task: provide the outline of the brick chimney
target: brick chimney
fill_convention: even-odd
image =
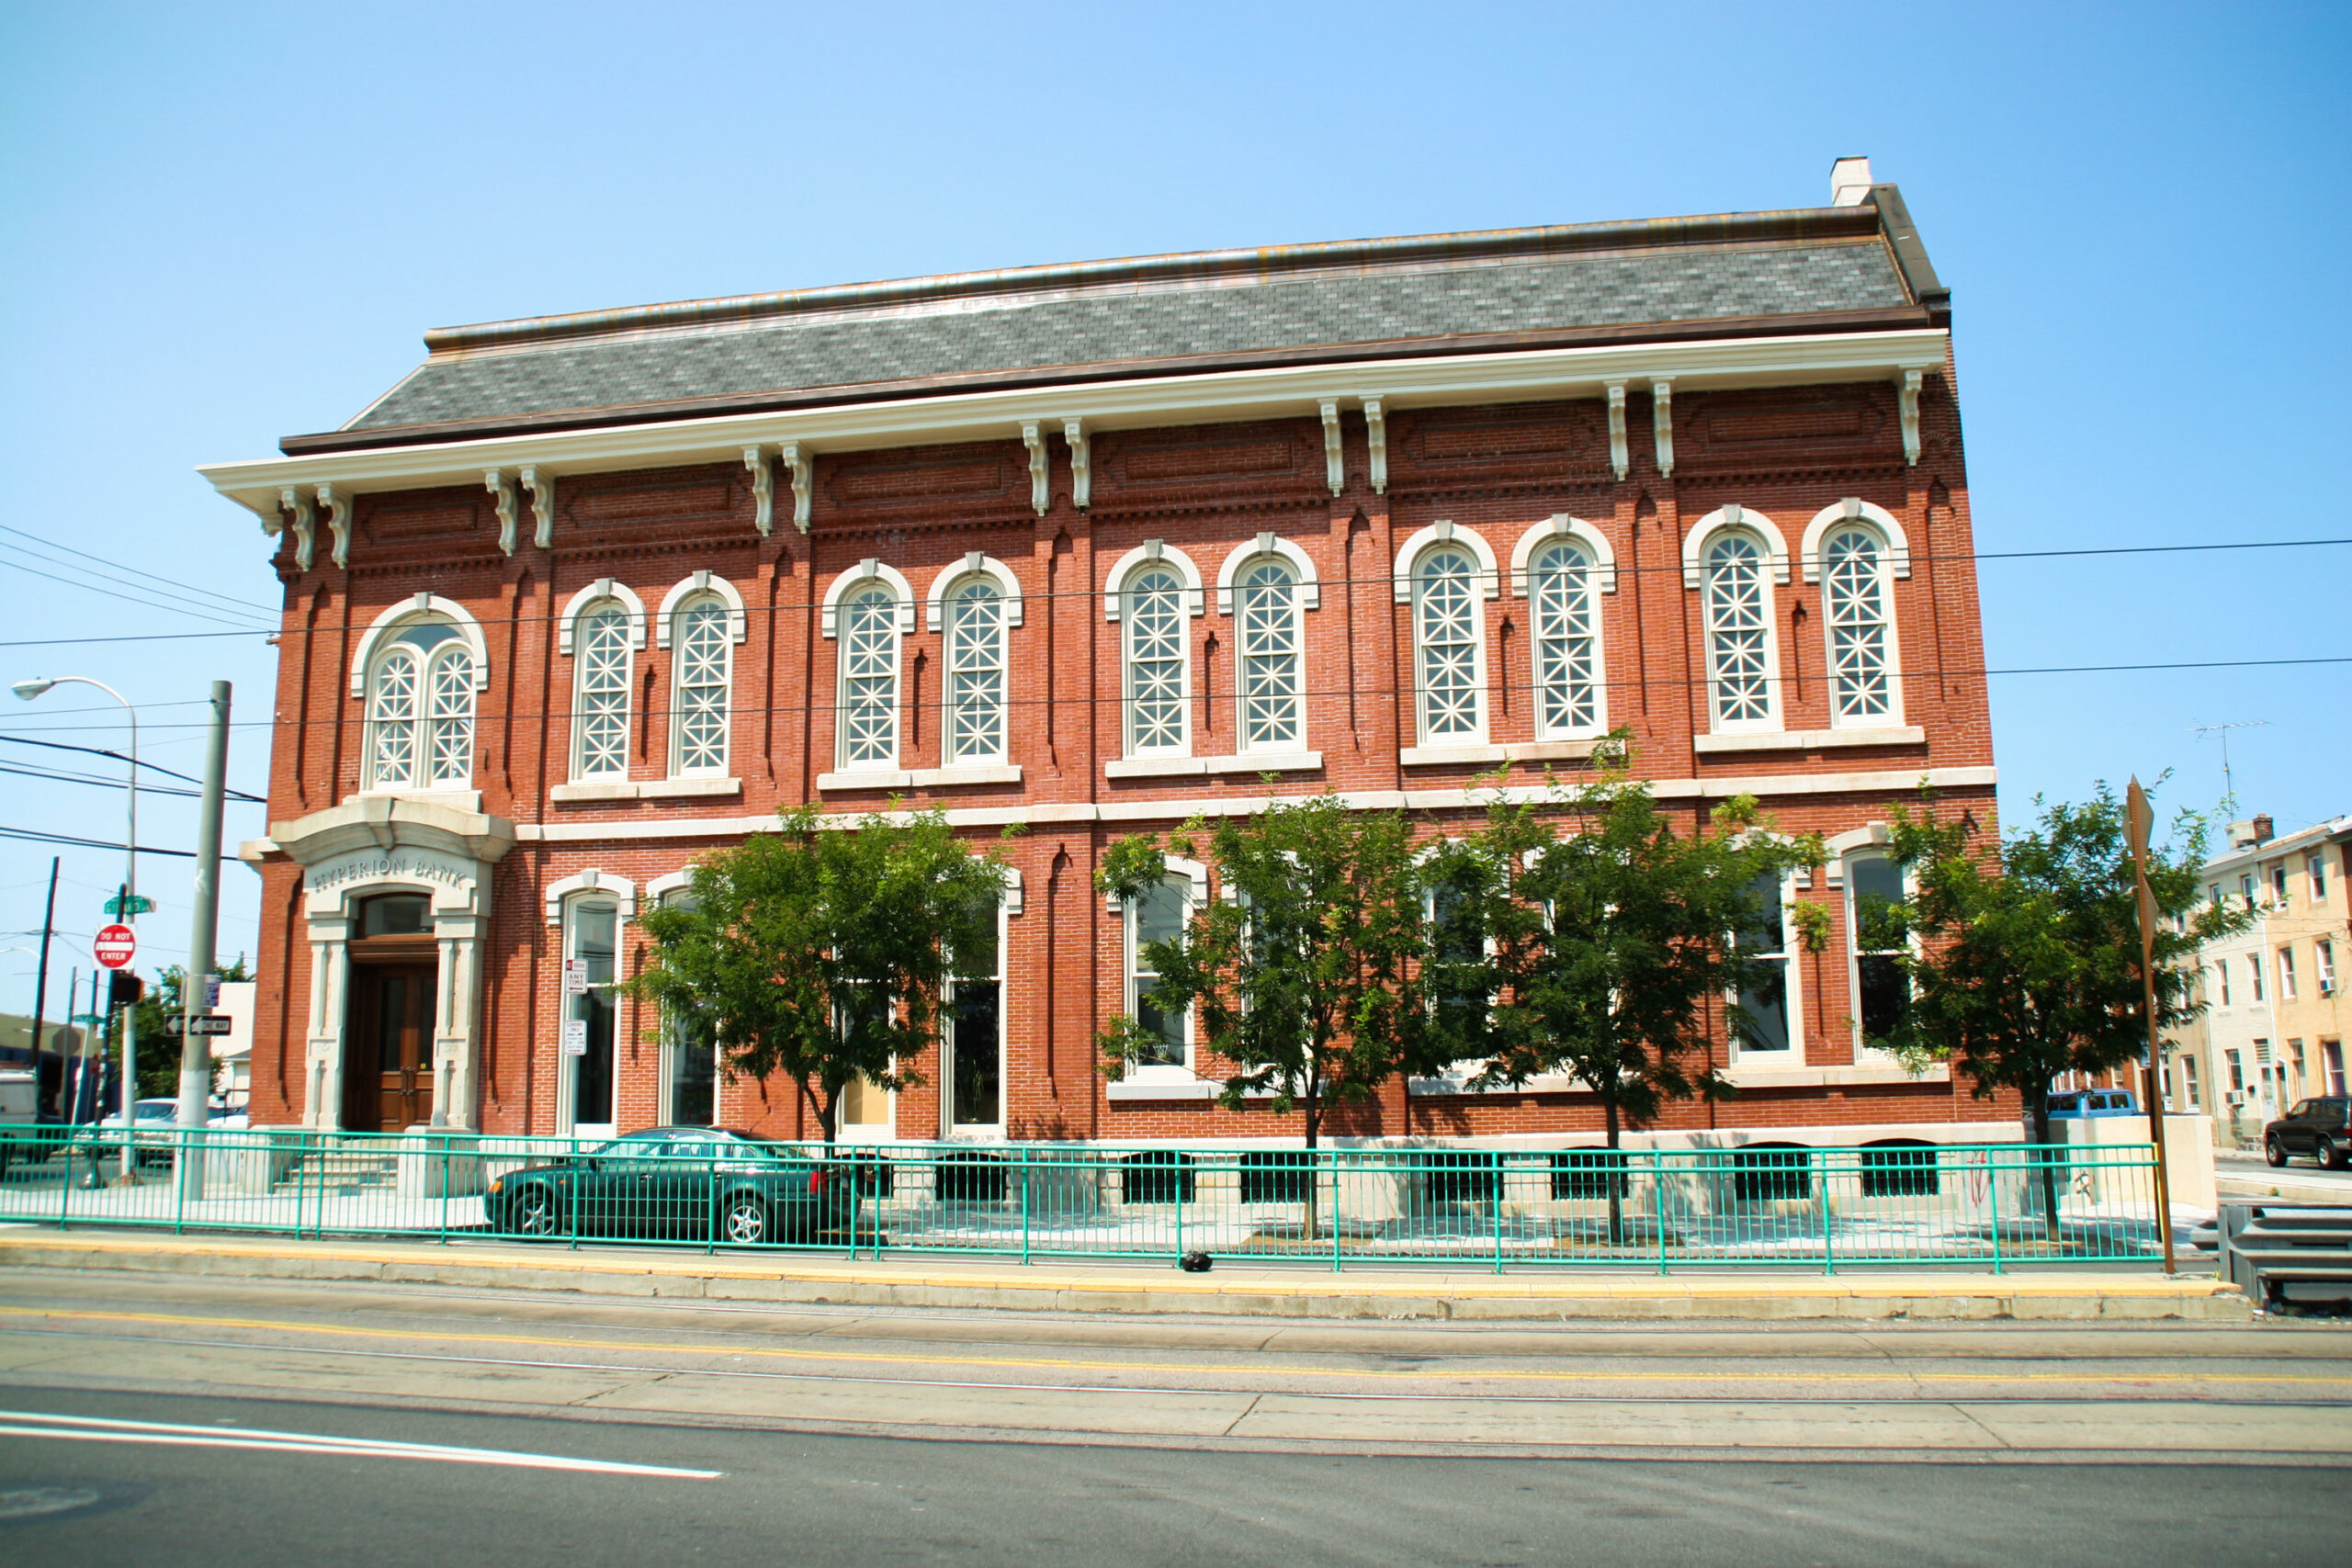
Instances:
[[[1873,183],[1870,162],[1867,156],[1845,156],[1834,161],[1831,179],[1832,194],[1831,205],[1837,207],[1859,206],[1865,200]]]

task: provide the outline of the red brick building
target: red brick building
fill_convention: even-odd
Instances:
[[[807,801],[836,813],[933,802],[978,839],[1018,824],[997,979],[966,983],[947,1060],[916,1064],[932,1088],[854,1097],[852,1137],[1296,1138],[1298,1119],[1216,1109],[1217,1066],[1189,1046],[1117,1083],[1097,1073],[1093,1032],[1133,997],[1135,928],[1206,893],[1202,869],[1177,863],[1158,913],[1106,907],[1091,878],[1111,839],[1283,795],[1335,791],[1365,808],[1406,807],[1435,836],[1476,820],[1470,781],[1503,761],[1575,769],[1611,726],[1628,726],[1662,800],[1695,821],[1727,793],[1754,791],[1784,828],[1826,834],[1831,860],[1783,886],[1781,1045],[1721,1051],[1738,1099],[1675,1109],[1657,1137],[2012,1137],[2013,1111],[1857,1045],[1884,978],[1850,941],[1853,890],[1885,886],[1884,822],[1924,779],[1989,823],[1995,791],[1948,302],[1897,192],[1849,164],[1826,209],[1127,259],[548,318],[431,333],[427,361],[341,430],[285,439],[280,457],[205,470],[271,534],[286,600],[268,835],[245,849],[265,884],[254,1122],[555,1133],[701,1120],[786,1134],[805,1130],[789,1084],[715,1081],[711,1055],[602,987],[644,961],[637,915],[679,887],[685,866]],[[1430,1080],[1343,1119],[1343,1135],[1592,1142],[1596,1111],[1566,1083],[1476,1095]],[[1803,952],[1789,910],[1803,900],[1836,915],[1828,951]]]

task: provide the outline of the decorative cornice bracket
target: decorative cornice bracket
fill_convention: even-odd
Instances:
[[[500,525],[499,545],[503,556],[512,557],[517,545],[517,496],[514,486],[506,478],[502,468],[491,468],[484,473],[485,489],[495,498],[496,511]]]
[[[1653,378],[1651,382],[1654,433],[1657,468],[1662,477],[1672,478],[1675,463],[1671,396],[1673,381],[1669,378]]]
[[[1899,387],[1901,427],[1906,465],[1917,465],[1920,455],[1919,400],[1925,372],[1919,369],[1906,369],[1903,373]]]
[[[540,549],[551,548],[555,509],[555,476],[536,465],[521,467],[519,473],[521,483],[531,494],[535,525],[534,543]]]
[[[1319,401],[1327,465],[1327,483],[1333,497],[1340,494],[1344,487],[1344,453],[1338,400],[1326,399]]]
[[[805,536],[809,532],[813,495],[813,460],[815,454],[804,443],[794,441],[782,444],[779,455],[790,474],[794,501],[794,522],[798,532]]]
[[[1375,494],[1385,494],[1388,478],[1384,404],[1381,397],[1366,397],[1361,400],[1367,426],[1370,483]]]
[[[314,543],[314,516],[311,498],[298,488],[288,486],[280,491],[280,508],[292,515],[291,527],[296,536],[296,562],[298,570],[307,572],[311,567]]]
[[[1626,425],[1626,382],[1620,380],[1607,383],[1608,422],[1611,466],[1616,479],[1622,482],[1629,476],[1630,456]]]
[[[338,569],[347,569],[350,526],[352,519],[353,499],[349,492],[332,483],[321,483],[315,491],[319,503],[326,509],[329,525],[334,536],[333,558]]]
[[[756,508],[755,527],[763,539],[771,535],[774,519],[774,476],[762,446],[752,445],[743,448],[743,460],[752,476],[752,491]]]
[[[1021,432],[1029,455],[1033,510],[1042,518],[1050,508],[1050,472],[1049,453],[1041,421],[1023,421]]]
[[[1091,440],[1080,418],[1066,418],[1063,423],[1065,438],[1069,447],[1072,477],[1072,502],[1077,511],[1085,512],[1091,505]]]

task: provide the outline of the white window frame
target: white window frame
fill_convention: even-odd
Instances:
[[[950,583],[943,573],[944,594],[935,584],[932,627],[941,635],[940,724],[941,761],[946,767],[1001,766],[1008,761],[1010,747],[1011,633],[1018,600],[1006,594],[999,577],[985,571],[957,571]],[[986,586],[993,607],[995,746],[960,750],[960,712],[956,676],[963,672],[956,664],[957,617],[967,602],[965,592],[974,586]]]
[[[1859,896],[1853,873],[1858,863],[1875,860],[1895,864],[1893,854],[1885,848],[1875,845],[1846,851],[1840,857],[1838,884],[1844,908],[1848,996],[1851,1003],[1854,1048],[1856,1062],[1894,1060],[1891,1054],[1868,1044],[1863,1029],[1860,961],[1865,954],[1860,946]],[[1916,892],[1916,881],[1911,872],[1896,863],[1900,888],[1905,899]],[[1906,942],[1905,952],[1917,953],[1917,941]],[[1894,950],[1871,950],[1873,957]]]
[[[580,934],[579,910],[591,904],[610,904],[614,916],[613,979],[590,988],[614,991],[622,981],[625,931],[634,913],[633,886],[620,879],[601,880],[592,872],[584,879],[567,879],[572,885],[559,884],[548,891],[560,930],[559,962],[556,972],[558,1035],[554,1044],[557,1067],[557,1133],[560,1136],[589,1138],[616,1136],[616,1109],[621,1089],[623,1027],[618,998],[613,1000],[613,1035],[608,1092],[613,1102],[603,1108],[607,1120],[583,1122],[579,1118],[576,1060],[562,1050],[561,1031],[571,1015],[573,998],[564,985],[565,964],[576,957]]]
[[[1308,750],[1306,683],[1306,613],[1312,578],[1303,577],[1297,561],[1303,555],[1295,546],[1288,549],[1251,548],[1227,558],[1217,583],[1220,614],[1235,618],[1232,639],[1234,736],[1237,754],[1292,754]],[[1290,691],[1293,733],[1286,740],[1252,741],[1249,708],[1251,698],[1249,665],[1251,654],[1247,604],[1242,602],[1250,591],[1247,576],[1267,563],[1281,567],[1289,577]]]
[[[1125,1012],[1132,1019],[1140,1016],[1138,910],[1136,899],[1106,899],[1109,911],[1117,915],[1122,921],[1122,988]],[[1185,1083],[1197,1081],[1198,1052],[1194,1010],[1188,1006],[1182,1015],[1182,1062],[1179,1064],[1129,1064],[1123,1080],[1133,1083]],[[1178,856],[1163,856],[1164,884],[1182,884],[1183,902],[1180,914],[1181,929],[1188,931],[1192,916],[1208,901],[1207,869],[1201,863]]]
[[[1904,684],[1899,633],[1893,586],[1892,547],[1883,529],[1868,522],[1850,522],[1826,532],[1821,543],[1825,558],[1807,558],[1808,574],[1819,570],[1822,640],[1831,728],[1869,729],[1899,727],[1904,723]],[[1836,539],[1849,535],[1870,539],[1875,549],[1871,586],[1878,603],[1879,660],[1885,686],[1885,705],[1881,713],[1846,713],[1845,692],[1849,676],[1839,668],[1838,639],[1839,618],[1835,569],[1825,558]]]
[[[2256,1005],[2265,1005],[2267,1000],[2263,956],[2259,953],[2249,953],[2246,957],[2253,986],[2253,1000]]]
[[[2298,1000],[2297,971],[2291,943],[2277,948],[2279,999],[2284,1003]]]
[[[1546,540],[1530,555],[1525,570],[1516,574],[1529,603],[1527,639],[1534,734],[1539,740],[1589,738],[1605,733],[1608,726],[1607,660],[1598,581],[1601,573],[1588,544],[1572,536],[1564,540]],[[1546,605],[1537,585],[1537,577],[1553,575],[1543,570],[1542,563],[1557,550],[1577,558],[1580,564],[1558,575],[1581,578],[1579,589],[1589,623],[1591,722],[1580,724],[1554,723],[1544,660]]]
[[[381,611],[360,637],[349,671],[349,695],[361,702],[361,793],[416,795],[471,790],[479,739],[480,693],[488,690],[490,674],[486,640],[478,621],[457,601],[421,592]],[[442,646],[424,651],[407,650],[417,665],[417,680],[410,722],[415,727],[412,747],[413,782],[386,781],[377,771],[377,716],[379,675],[400,645],[399,639],[414,627],[427,624],[447,625],[455,635]],[[430,761],[435,677],[455,649],[462,649],[470,663],[465,716],[467,764],[463,777],[433,781]]]
[[[2315,940],[2314,949],[2316,982],[2321,997],[2333,997],[2337,989],[2333,939],[2321,938]]]
[[[1732,1065],[1751,1064],[1764,1066],[1801,1066],[1807,1061],[1799,934],[1793,913],[1798,891],[1804,885],[1792,870],[1781,874],[1781,947],[1789,1042],[1786,1049],[1759,1049],[1744,1044],[1734,1036],[1727,1036],[1728,1059]],[[1737,993],[1731,993],[1728,999],[1736,1005]]]
[[[1007,1064],[1010,989],[1006,980],[1010,919],[1019,908],[1018,874],[1015,871],[997,906],[996,964],[993,976],[962,976],[961,980],[991,980],[998,987],[996,1054],[998,1063],[996,1115],[991,1122],[956,1122],[955,1118],[955,1054],[961,1044],[953,1021],[958,979],[951,962],[949,976],[941,990],[943,1060],[940,1064],[939,1117],[942,1139],[999,1141],[1005,1138],[1010,1086]]]
[[[2306,855],[2306,874],[2310,901],[2315,908],[2324,903],[2326,897],[2326,882],[2324,852],[2311,852]]]
[[[1184,553],[1156,540],[1132,550],[1114,566],[1106,597],[1106,618],[1120,623],[1121,718],[1122,756],[1127,758],[1188,758],[1193,754],[1193,663],[1190,621],[1204,614],[1204,593],[1197,568]],[[1135,582],[1146,573],[1160,570],[1173,574],[1178,585],[1175,595],[1177,687],[1177,739],[1170,743],[1146,748],[1137,744]]]
[[[1487,745],[1491,727],[1487,602],[1499,596],[1499,576],[1492,551],[1479,533],[1443,520],[1415,534],[1398,554],[1397,600],[1409,605],[1416,737],[1421,745],[1449,747]],[[1435,733],[1430,727],[1429,645],[1424,616],[1429,558],[1441,551],[1464,555],[1469,558],[1470,694],[1476,709],[1471,728]]]
[[[657,1073],[657,1117],[661,1125],[677,1125],[674,1090],[680,1042],[667,1016],[661,1022]],[[684,869],[649,880],[643,893],[649,904],[656,908],[682,906],[690,895],[691,873]],[[710,1048],[712,1055],[712,1126],[720,1125],[719,1090],[725,1080],[722,1047],[714,1036]]]

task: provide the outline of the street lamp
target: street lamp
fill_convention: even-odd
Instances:
[[[136,897],[138,725],[135,706],[116,689],[91,677],[69,676],[29,679],[15,682],[12,689],[19,699],[31,702],[61,684],[82,683],[103,692],[126,708],[130,736],[126,784],[127,818],[126,864],[121,919],[127,924],[135,921],[138,906]],[[136,1009],[125,1010],[120,1094],[123,1124],[122,1171],[127,1178],[133,1172],[136,1083]]]

